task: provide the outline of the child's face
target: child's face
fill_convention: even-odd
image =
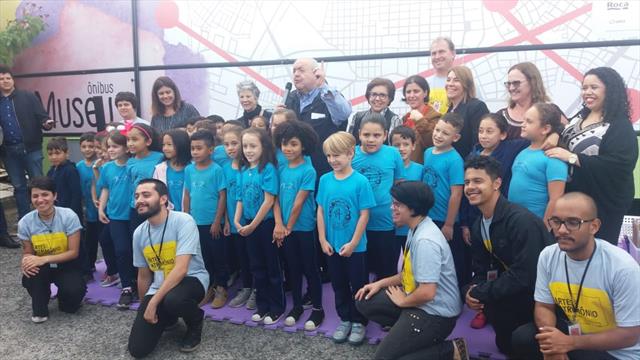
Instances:
[[[167,159],[174,159],[176,156],[176,151],[173,143],[173,139],[168,135],[164,135],[163,138],[162,149],[163,153]]]
[[[460,136],[457,129],[451,125],[442,120],[439,120],[436,125],[434,129],[432,138],[435,147],[439,149],[444,149],[450,147],[454,142],[458,140]]]
[[[507,134],[500,131],[497,125],[493,120],[489,119],[485,119],[480,122],[478,130],[478,140],[483,149],[491,150],[492,151],[505,139]]]
[[[197,130],[194,124],[187,124],[185,129],[189,136],[191,136]]]
[[[525,112],[524,119],[521,130],[521,137],[522,137],[531,141],[536,141],[545,138],[549,131],[549,125],[542,126],[540,117],[539,113],[535,107],[531,107],[530,109]]]
[[[93,159],[96,155],[95,141],[84,141],[80,143],[80,150],[82,154],[85,159]]]
[[[68,154],[67,152],[59,149],[54,149],[50,150],[47,150],[48,159],[51,165],[53,166],[57,166],[64,162],[66,159],[67,161]]]
[[[242,136],[242,147],[243,153],[251,165],[255,165],[259,163],[261,157],[263,152],[262,145],[258,136],[254,134],[249,133]]]
[[[285,118],[284,114],[276,114],[271,116],[271,133],[273,134],[279,125],[285,122],[286,120],[286,116]]]
[[[262,118],[254,118],[251,123],[251,127],[266,129],[266,124]]]
[[[283,143],[282,142],[281,149],[284,155],[288,161],[292,161],[301,158],[303,149],[302,142],[296,137],[294,137]]]
[[[128,101],[119,101],[116,105],[118,111],[121,117],[126,120],[130,120],[135,118],[136,116],[136,111],[132,104]]]
[[[135,155],[141,153],[145,152],[151,144],[151,140],[147,139],[142,133],[141,131],[135,128],[133,128],[128,131],[127,136],[127,146],[130,153]]]
[[[332,169],[337,172],[341,172],[347,168],[351,165],[351,161],[353,157],[353,151],[348,153],[336,154],[326,154],[327,160]]]
[[[415,145],[413,141],[409,138],[403,138],[400,134],[396,134],[392,136],[392,145],[398,149],[403,160],[404,161],[408,160],[410,156],[415,149]]]
[[[191,153],[193,160],[197,163],[205,163],[210,159],[212,152],[212,148],[208,146],[204,140],[191,140]]]
[[[110,160],[115,160],[119,158],[123,158],[126,154],[127,152],[127,148],[118,144],[114,143],[110,138],[108,141],[107,139],[107,153],[109,156]]]
[[[216,133],[218,137],[221,137],[223,132],[224,124],[224,122],[217,122],[215,123],[216,129]]]
[[[378,151],[381,147],[386,137],[386,131],[380,125],[375,123],[367,122],[360,129],[359,136],[361,144],[361,148],[364,152],[369,153],[374,153]]]
[[[223,145],[226,153],[230,158],[235,159],[237,155],[240,148],[240,140],[236,133],[232,132],[230,133],[225,133],[223,136]]]

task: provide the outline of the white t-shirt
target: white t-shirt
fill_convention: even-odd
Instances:
[[[627,252],[601,239],[596,239],[596,250],[584,280],[576,320],[580,325],[583,334],[596,333],[619,327],[631,327],[640,326],[640,267]],[[578,261],[572,260],[555,244],[547,247],[541,252],[538,263],[536,285],[534,297],[537,302],[548,304],[555,304],[561,307],[569,319],[573,320],[573,303],[576,299],[582,277],[588,260]],[[638,360],[640,352],[640,341],[632,347],[607,352],[618,359]],[[572,297],[569,292],[565,272],[565,256],[567,265]]]

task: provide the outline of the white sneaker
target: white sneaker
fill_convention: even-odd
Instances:
[[[42,317],[38,316],[32,316],[31,318],[32,322],[37,324],[46,322],[48,319],[48,317],[46,316]]]

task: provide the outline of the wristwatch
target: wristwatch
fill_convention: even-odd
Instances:
[[[569,157],[568,159],[568,163],[571,165],[575,165],[576,164],[578,160],[578,156],[576,154],[572,153]]]

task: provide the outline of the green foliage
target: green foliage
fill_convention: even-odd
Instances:
[[[0,63],[8,66],[12,66],[15,58],[25,49],[29,47],[34,38],[43,31],[46,25],[45,21],[49,14],[42,14],[42,8],[33,3],[29,3],[22,9],[22,17],[18,19],[8,21],[6,28],[0,32]]]

